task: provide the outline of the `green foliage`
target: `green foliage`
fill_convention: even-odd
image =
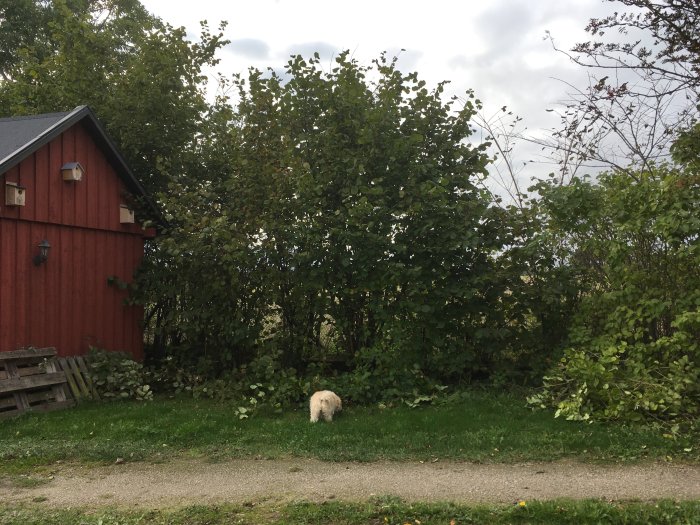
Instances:
[[[47,15],[50,7],[32,0],[4,0],[0,5],[0,11],[2,18],[2,24],[0,24],[0,75],[3,79],[7,79],[12,69],[16,66],[20,59],[20,54],[18,50],[34,46],[37,39],[41,37],[46,27]]]
[[[493,282],[498,288],[494,299],[486,313],[488,320],[484,329],[478,332],[481,352],[477,357],[482,376],[495,386],[518,384],[529,385],[539,383],[544,372],[559,359],[569,336],[571,321],[579,306],[581,291],[581,285],[576,269],[562,262],[567,249],[565,240],[551,235],[547,228],[546,215],[541,209],[542,201],[533,197],[522,207],[510,206],[502,209],[501,230],[504,247],[497,260]]]
[[[246,419],[258,413],[261,409],[279,412],[285,407],[296,406],[311,394],[311,382],[298,377],[295,369],[282,367],[279,350],[262,353],[248,363],[214,376],[213,373],[192,372],[186,366],[178,365],[172,356],[165,359],[161,366],[150,368],[148,374],[160,391],[170,393],[188,393],[195,399],[210,399],[236,405],[235,413],[239,419]]]
[[[203,383],[206,379],[203,375],[190,367],[177,362],[171,355],[158,363],[158,367],[149,367],[145,370],[149,381],[157,392],[164,392],[180,394],[184,392],[192,392],[193,388]]]
[[[206,78],[201,69],[215,64],[214,52],[225,44],[220,33],[213,36],[203,24],[201,40],[189,42],[184,28],[173,28],[147,13],[138,0],[106,0],[94,1],[58,0],[51,2],[36,0],[22,0],[3,10],[6,17],[0,30],[0,57],[0,107],[5,116],[69,110],[84,103],[91,106],[147,190],[153,192],[164,189],[171,175],[191,168],[197,145],[193,139],[206,127],[203,118],[209,108],[204,90]]]
[[[533,404],[556,406],[558,415],[571,419],[651,419],[671,421],[697,416],[700,405],[700,276],[696,270],[700,265],[700,185],[692,178],[666,167],[659,167],[652,173],[640,173],[637,179],[615,173],[602,175],[597,184],[579,181],[566,188],[540,185],[544,205],[549,215],[547,235],[565,239],[566,249],[562,262],[578,272],[579,284],[584,294],[570,331],[570,346],[561,361],[547,375],[543,392],[530,399]]]
[[[204,153],[207,177],[182,178],[161,197],[170,227],[156,240],[158,251],[141,279],[142,294],[171,304],[159,321],[163,333],[187,352],[203,354],[225,369],[239,368],[266,351],[281,351],[281,363],[302,373],[311,362],[333,351],[362,374],[364,352],[386,347],[427,374],[455,381],[472,376],[488,330],[489,312],[501,291],[495,282],[494,255],[500,247],[498,213],[490,208],[487,196],[479,187],[487,161],[482,149],[469,145],[470,120],[480,103],[472,99],[460,110],[442,101],[444,85],[429,91],[416,74],[404,74],[382,55],[371,67],[360,66],[343,52],[327,73],[317,58],[294,57],[287,65],[286,78],[253,70],[247,79],[233,79],[239,103],[233,108],[221,99],[212,115],[213,134]]]
[[[522,331],[499,308],[520,275],[501,271],[497,257],[509,222],[481,188],[488,160],[484,147],[471,146],[471,120],[481,104],[468,92],[463,108],[444,100],[444,83],[430,90],[417,74],[399,72],[394,61],[383,55],[370,66],[361,66],[343,52],[327,72],[316,58],[293,57],[283,76],[251,70],[248,78],[221,79],[221,93],[231,93],[236,105],[224,95],[209,104],[203,69],[217,64],[216,53],[226,41],[203,26],[200,40],[189,42],[183,28],[173,28],[148,14],[137,0],[71,1],[46,2],[24,0],[8,12],[0,37],[11,53],[0,56],[5,77],[0,83],[0,104],[9,115],[62,110],[86,103],[91,105],[149,192],[157,193],[166,221],[156,241],[150,242],[133,298],[146,304],[149,359],[175,357],[181,372],[175,388],[195,388],[206,380],[222,380],[268,352],[299,377],[315,377],[306,369],[329,357],[347,364],[351,374],[339,380],[359,399],[370,398],[362,383],[368,374],[383,386],[369,389],[396,398],[398,389],[416,397],[435,393],[433,385],[489,378],[532,377],[536,345],[513,343]],[[277,386],[282,400],[302,397],[296,376]],[[240,385],[270,384],[266,378],[243,378]],[[393,357],[370,364],[370,354],[383,352]],[[511,301],[523,316],[529,315],[525,301]],[[230,392],[231,384],[212,389]]]
[[[203,71],[219,62],[215,55],[227,41],[204,25],[198,41],[147,13],[138,0],[19,0],[2,6],[0,37],[0,106],[7,115],[66,110],[81,104],[91,105],[149,192],[157,196],[163,214],[159,236],[150,243],[137,282],[128,284],[133,300],[145,304],[149,359],[160,365],[149,373],[154,387],[234,403],[239,417],[301,403],[313,390],[330,387],[352,402],[402,403],[413,407],[436,400],[444,386],[487,380],[492,384],[533,383],[548,370],[544,389],[532,403],[556,407],[559,415],[572,419],[603,418],[678,420],[698,416],[698,166],[698,124],[691,124],[675,138],[672,154],[680,172],[667,167],[602,175],[596,184],[575,178],[569,186],[543,182],[538,188],[541,198],[521,201],[519,207],[497,207],[482,185],[489,159],[485,145],[473,146],[471,122],[481,103],[468,91],[463,107],[445,99],[445,84],[429,89],[416,73],[404,73],[385,54],[366,67],[344,52],[326,69],[317,57],[292,57],[283,74],[251,70],[246,78],[220,79],[220,97],[209,103]],[[619,27],[620,19],[593,21],[591,27]],[[106,386],[111,376],[106,363],[100,373]],[[111,284],[127,286],[122,275]]]
[[[142,365],[134,361],[125,353],[106,351],[91,347],[89,355],[89,365],[91,378],[102,398],[110,400],[123,399],[134,399],[139,401],[152,400],[154,395],[146,381],[146,375]]]
[[[406,362],[398,348],[379,347],[359,351],[351,371],[338,373],[322,363],[312,363],[307,366],[305,374],[301,375],[293,368],[283,366],[282,352],[278,349],[263,349],[257,357],[235,369],[220,374],[214,378],[206,374],[188,372],[185,367],[175,365],[172,356],[166,359],[163,367],[156,367],[149,370],[149,377],[162,392],[189,393],[196,399],[212,399],[237,405],[237,414],[242,420],[252,416],[262,410],[280,412],[291,407],[306,406],[309,397],[314,391],[328,389],[341,393],[344,401],[357,404],[402,403],[414,407],[424,404],[431,404],[442,399],[441,393],[447,388],[422,372],[418,364]]]
[[[319,389],[326,388],[342,393],[343,399],[352,402],[362,404],[391,403],[398,402],[414,407],[434,401],[439,393],[445,388],[423,372],[418,364],[410,362],[410,354],[403,353],[400,348],[386,344],[360,350],[356,356],[353,371],[330,377],[318,377],[316,383]]]
[[[687,178],[696,178],[700,176],[700,123],[696,123],[695,125],[680,133],[673,145],[671,150],[674,160],[683,166]]]

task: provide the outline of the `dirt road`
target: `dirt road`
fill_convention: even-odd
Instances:
[[[128,463],[96,468],[76,466],[58,466],[48,483],[33,488],[19,488],[16,483],[0,482],[0,502],[32,501],[61,506],[97,506],[108,505],[156,508],[191,504],[242,503],[253,501],[329,500],[363,500],[375,495],[394,495],[409,501],[504,502],[561,498],[599,498],[610,500],[700,499],[700,466],[659,464],[613,466],[600,466],[571,462],[489,465],[451,462],[422,463],[328,463],[306,459],[281,460],[236,460],[212,463],[201,460],[178,460],[160,464]]]

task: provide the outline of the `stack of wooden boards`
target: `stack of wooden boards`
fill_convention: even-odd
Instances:
[[[19,414],[28,411],[44,411],[60,409],[74,405],[76,401],[83,399],[100,399],[91,380],[86,361],[82,356],[57,358],[55,348],[28,348],[7,352],[0,352],[0,418]]]

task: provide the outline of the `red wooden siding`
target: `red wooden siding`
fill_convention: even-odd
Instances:
[[[2,188],[0,204],[0,351],[13,350],[25,346],[55,346],[61,356],[86,353],[90,345],[111,350],[126,351],[141,360],[143,354],[141,321],[142,308],[123,304],[127,292],[107,283],[111,275],[130,283],[143,254],[143,232],[138,224],[119,224],[119,208],[128,190],[83,126],[76,124],[0,177]],[[26,187],[26,205],[22,207],[4,207],[4,184],[8,180]],[[60,170],[63,163],[78,161],[85,169],[83,180],[75,182],[63,182]],[[38,252],[37,243],[46,238],[51,245],[48,261],[38,267],[31,260]]]

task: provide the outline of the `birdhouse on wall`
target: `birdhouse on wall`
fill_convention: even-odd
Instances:
[[[135,221],[134,211],[130,209],[125,205],[120,205],[120,223],[125,224],[133,224]]]
[[[24,206],[25,204],[26,188],[16,183],[12,182],[6,182],[5,189],[5,206]]]
[[[65,164],[61,167],[61,171],[62,175],[64,181],[80,181],[84,173],[84,169],[79,162],[70,162]]]

